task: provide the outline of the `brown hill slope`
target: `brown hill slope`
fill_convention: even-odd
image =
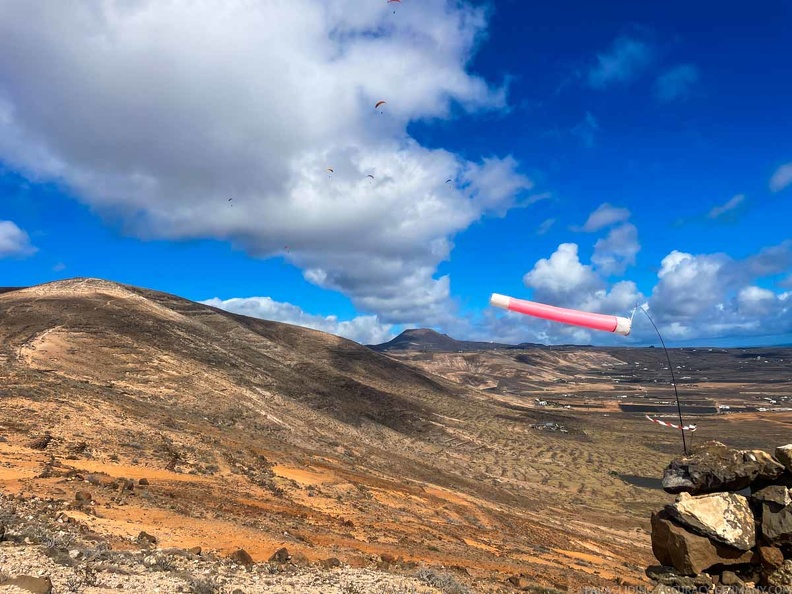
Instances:
[[[365,564],[371,555],[389,554],[428,564],[463,567],[482,584],[521,572],[542,584],[565,588],[610,584],[617,576],[635,584],[644,580],[640,566],[651,560],[646,532],[646,510],[669,497],[628,485],[609,473],[614,467],[635,474],[658,472],[668,459],[647,447],[641,435],[626,434],[616,440],[601,438],[596,422],[589,427],[569,417],[569,434],[537,432],[528,427],[544,415],[407,366],[347,340],[304,328],[238,316],[162,293],[91,279],[73,279],[0,294],[0,491],[72,499],[88,477],[94,484],[95,514],[71,512],[90,529],[117,539],[118,547],[142,530],[156,535],[163,546],[203,546],[226,554],[240,545],[261,561],[282,544],[313,559],[335,556],[350,563]],[[113,478],[148,478],[151,486],[117,494],[107,487]]]

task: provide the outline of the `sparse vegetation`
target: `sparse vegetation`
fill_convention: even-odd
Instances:
[[[224,594],[224,589],[214,577],[192,577],[189,582],[192,594]]]
[[[455,577],[446,573],[440,573],[430,568],[420,568],[416,573],[417,578],[431,586],[441,590],[445,594],[472,594],[467,586],[457,581]]]

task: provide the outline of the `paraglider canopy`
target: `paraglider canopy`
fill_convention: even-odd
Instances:
[[[334,170],[331,168],[326,168],[326,171],[328,171],[332,173],[334,173]]]
[[[375,109],[379,107],[379,106],[387,103],[386,101],[382,100],[380,101],[378,101],[375,105]]]

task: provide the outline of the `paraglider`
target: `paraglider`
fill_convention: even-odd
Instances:
[[[375,179],[373,175],[369,174],[365,177],[368,177],[372,179],[373,180]]]
[[[396,3],[401,3],[401,0],[387,0],[387,4]],[[395,10],[394,9],[393,14],[396,14]]]
[[[498,294],[491,294],[490,304],[498,307],[543,319],[604,331],[611,332],[626,336],[630,334],[632,320],[624,317],[594,313],[558,307],[525,300],[518,299]]]
[[[444,183],[448,184],[446,183],[451,183],[452,181],[452,179],[449,179]]]
[[[326,171],[328,171],[332,173],[334,173],[334,170],[331,168],[326,168]]]
[[[387,103],[386,101],[380,100],[382,101],[378,101],[375,105],[375,109],[379,108],[382,105]],[[380,114],[385,113],[381,111]]]

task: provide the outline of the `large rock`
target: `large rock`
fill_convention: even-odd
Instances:
[[[784,559],[782,551],[778,548],[774,547],[760,546],[758,549],[759,560],[763,569],[770,571],[778,569],[783,565]]]
[[[738,491],[751,485],[756,479],[771,480],[781,475],[784,471],[784,466],[767,453],[760,450],[740,450],[729,447],[717,441],[709,441],[694,449],[693,454],[671,462],[664,472],[663,487],[665,491],[674,494],[685,492],[693,494],[708,493],[723,491]]]
[[[655,556],[662,565],[673,566],[681,575],[696,575],[716,565],[729,566],[750,563],[754,555],[753,551],[744,551],[718,542],[697,534],[676,523],[665,510],[652,514],[651,520],[652,534],[652,549]]]
[[[788,471],[792,472],[792,444],[776,447],[775,453],[775,457],[778,461],[782,463]]]
[[[752,498],[764,502],[770,502],[780,506],[785,507],[792,504],[792,497],[790,497],[789,489],[782,485],[771,485],[755,492],[752,494]]]
[[[755,520],[746,497],[732,493],[716,493],[695,497],[683,492],[679,494],[675,503],[665,507],[669,514],[680,523],[705,536],[744,551],[751,549],[756,543]]]
[[[773,544],[792,543],[792,506],[782,506],[776,503],[769,501],[763,501],[762,506],[762,517],[761,528],[762,534],[767,541]]]
[[[244,549],[240,548],[231,553],[229,556],[229,559],[234,562],[245,567],[251,567],[254,563],[252,557]]]

